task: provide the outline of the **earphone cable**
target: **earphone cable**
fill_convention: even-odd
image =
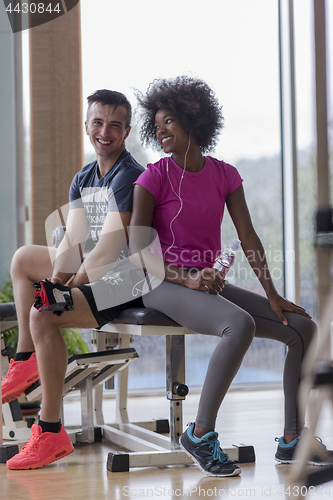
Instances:
[[[169,174],[168,165],[168,157],[167,160],[167,168],[166,166],[167,175],[171,188],[173,192],[178,198],[180,202],[180,207],[177,213],[171,221],[169,226],[172,236],[172,243],[165,252],[164,256],[172,249],[175,243],[175,235],[172,228],[172,225],[174,221],[179,215],[183,207],[183,201],[180,195],[181,190],[181,186],[184,176],[186,168],[186,161],[190,146],[191,142],[191,132],[189,135],[189,140],[187,148],[184,159],[184,165],[183,170],[179,184],[178,195],[176,192],[173,187]]]

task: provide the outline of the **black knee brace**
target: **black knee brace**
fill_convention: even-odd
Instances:
[[[71,288],[60,284],[54,284],[46,279],[39,282],[35,282],[33,286],[38,289],[34,293],[36,300],[33,306],[40,311],[48,310],[59,316],[66,311],[71,311],[74,309]]]

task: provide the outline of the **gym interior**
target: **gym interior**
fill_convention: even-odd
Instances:
[[[332,312],[332,259],[333,43],[333,7],[330,0],[212,0],[204,4],[197,0],[171,0],[164,5],[148,0],[111,3],[106,0],[61,1],[60,14],[50,21],[36,20],[33,1],[17,6],[27,5],[33,15],[16,25],[8,10],[15,2],[0,5],[0,46],[2,113],[0,117],[1,175],[0,302],[10,304],[0,312],[1,333],[18,327],[10,295],[10,262],[16,249],[26,244],[52,245],[52,229],[63,224],[60,209],[68,204],[68,191],[73,175],[94,158],[84,130],[87,96],[99,88],[111,88],[124,93],[136,109],[135,90],[144,92],[153,78],[192,74],[210,82],[223,106],[225,124],[215,154],[236,166],[242,175],[253,222],[263,242],[274,281],[280,293],[305,308],[319,325],[319,344],[305,368],[301,399],[308,409],[306,426],[332,450],[333,392],[331,332]],[[3,405],[2,416],[0,477],[2,498],[27,500],[155,498],[325,498],[333,497],[333,466],[317,467],[305,465],[313,443],[309,438],[295,464],[279,464],[273,459],[283,423],[282,373],[285,351],[277,342],[255,339],[221,407],[216,428],[222,446],[234,460],[241,462],[242,475],[228,478],[207,478],[178,448],[178,437],[195,413],[208,361],[216,343],[197,335],[190,335],[179,325],[153,318],[124,318],[100,331],[88,330],[78,332],[87,350],[70,359],[64,390],[62,418],[75,446],[75,453],[40,470],[6,470],[5,459],[26,443],[40,408],[40,389],[38,385],[11,405]],[[156,151],[142,149],[135,112],[131,132],[125,146],[142,165],[156,161]],[[260,292],[260,287],[239,251],[230,281]],[[227,215],[221,230],[226,244],[235,237],[231,222]],[[2,338],[0,362],[2,376],[6,373],[9,353]],[[45,223],[52,213],[59,215],[51,230]],[[257,183],[262,183],[262,200],[257,197]]]

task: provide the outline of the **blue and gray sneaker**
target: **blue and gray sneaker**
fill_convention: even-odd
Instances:
[[[302,436],[300,436],[287,445],[282,437],[274,439],[278,442],[278,447],[275,456],[275,460],[281,463],[287,464],[295,462],[294,456],[299,442]],[[317,453],[314,453],[312,457],[307,462],[308,464],[315,465],[328,465],[333,464],[333,451],[327,449],[320,438],[316,437],[317,442],[321,445],[327,456],[326,460],[322,459]]]
[[[215,432],[209,432],[199,439],[193,436],[194,424],[193,422],[182,435],[179,440],[181,447],[184,451],[199,467],[202,471],[208,475],[221,477],[239,475],[241,471],[240,467],[232,461],[230,460],[228,455],[221,450],[220,444],[217,438],[218,434]]]

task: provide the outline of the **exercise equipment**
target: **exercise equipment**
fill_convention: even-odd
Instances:
[[[113,322],[106,325],[100,330],[93,330],[93,343],[95,352],[69,358],[64,388],[64,395],[77,388],[81,392],[81,413],[82,423],[81,428],[67,429],[74,444],[78,442],[90,443],[102,439],[125,449],[122,453],[108,453],[107,468],[112,472],[126,471],[133,467],[140,467],[193,464],[192,460],[179,448],[178,438],[183,431],[182,404],[186,397],[188,389],[185,383],[185,334],[191,333],[160,312],[150,309],[140,309],[134,308],[123,311]],[[166,335],[166,395],[170,403],[169,419],[144,422],[129,422],[127,408],[128,386],[128,365],[137,358],[136,350],[130,347],[133,340],[133,335]],[[106,424],[102,409],[103,393],[103,383],[112,377],[117,373],[116,415],[114,424]],[[255,454],[253,446],[237,444],[223,448],[233,461],[244,462],[255,462]],[[24,392],[29,402],[41,398],[41,384],[37,382]],[[10,420],[10,426],[15,424],[6,416],[6,424]],[[13,442],[17,435],[15,426]],[[170,437],[162,435],[170,431]]]

